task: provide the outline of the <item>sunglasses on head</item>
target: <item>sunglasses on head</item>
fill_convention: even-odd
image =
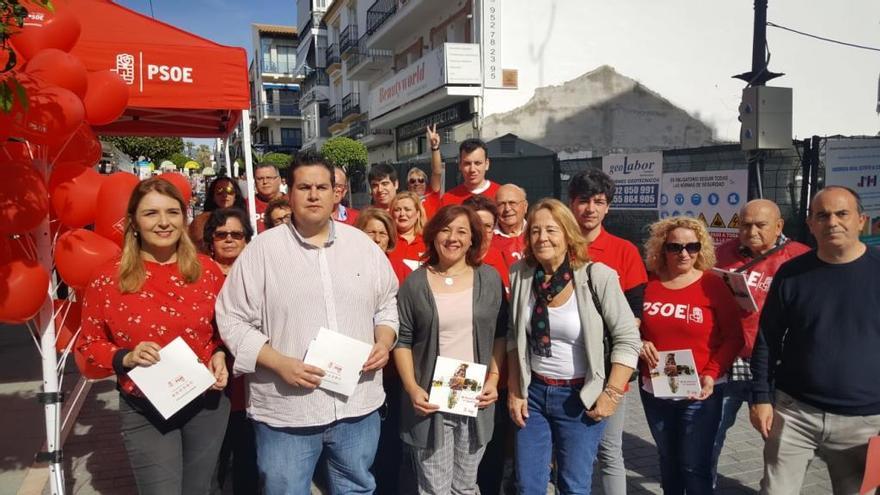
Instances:
[[[234,240],[242,240],[245,236],[243,232],[239,231],[215,231],[213,234],[213,240],[224,240],[230,237]]]
[[[690,243],[683,244],[679,243],[665,243],[664,248],[666,252],[672,254],[676,254],[680,253],[683,249],[687,251],[689,255],[694,255],[700,252],[702,246],[700,242],[694,242]]]
[[[412,184],[418,183],[421,184],[421,183],[425,183],[425,178],[421,177],[413,177],[408,180],[409,183]]]

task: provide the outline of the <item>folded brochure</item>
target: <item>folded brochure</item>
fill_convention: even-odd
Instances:
[[[659,351],[660,358],[657,367],[651,371],[651,385],[653,389],[653,395],[658,398],[686,398],[700,394],[702,388],[700,382],[692,352],[689,348],[684,350]]]
[[[746,274],[741,272],[728,271],[720,268],[713,268],[712,272],[721,278],[732,292],[740,308],[747,312],[753,313],[758,311],[757,305],[752,294],[747,281]]]
[[[467,416],[476,417],[478,412],[477,402],[484,384],[487,369],[485,365],[443,357],[437,357],[435,368],[429,393],[429,402],[440,406],[438,411]]]
[[[319,388],[340,394],[348,397],[353,393],[360,379],[361,371],[371,352],[373,345],[322,327],[315,338],[310,344],[304,359],[305,363],[322,369],[325,374],[322,378]]]
[[[169,418],[213,385],[217,381],[213,375],[181,337],[177,337],[159,351],[160,361],[150,366],[138,366],[127,373],[129,377],[165,419]]]

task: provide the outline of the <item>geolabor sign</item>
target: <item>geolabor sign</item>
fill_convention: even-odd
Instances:
[[[135,56],[127,53],[116,54],[116,65],[115,70],[128,85],[134,85],[138,81],[138,90],[143,93],[144,75],[144,67],[146,71],[146,81],[153,81],[165,83],[172,83],[193,84],[193,67],[149,63],[143,64],[143,52],[138,52],[138,62],[135,61]]]
[[[370,113],[373,118],[380,116],[404,104],[427,94],[436,89],[445,85],[479,85],[481,78],[479,60],[479,48],[477,44],[445,43],[442,47],[429,53],[399,72],[382,81],[370,91]]]

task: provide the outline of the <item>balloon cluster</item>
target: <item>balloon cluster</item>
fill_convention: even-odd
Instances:
[[[58,276],[75,291],[81,291],[89,284],[93,270],[119,255],[126,223],[125,212],[129,197],[139,181],[136,176],[121,171],[105,177],[94,170],[102,155],[102,146],[91,126],[105,125],[119,119],[128,105],[129,87],[115,72],[109,70],[89,72],[78,58],[69,53],[79,38],[80,26],[76,16],[61,4],[51,11],[33,4],[25,25],[10,36],[10,43],[19,56],[17,66],[0,76],[0,83],[24,92],[23,98],[14,98],[10,112],[0,111],[0,164],[3,168],[3,179],[0,183],[0,322],[21,323],[33,319],[47,301],[51,279],[45,263],[39,263],[35,240],[36,231],[48,217],[54,246],[52,256]],[[79,327],[80,302],[56,299],[54,306],[58,351],[68,348]],[[189,183],[180,174],[164,174],[186,195],[191,194]],[[76,360],[84,374],[94,378],[106,373],[90,368],[78,354]]]

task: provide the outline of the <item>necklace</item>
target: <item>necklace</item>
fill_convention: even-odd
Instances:
[[[452,286],[455,281],[454,279],[459,276],[466,272],[468,268],[466,267],[458,273],[454,274],[450,274],[445,272],[441,272],[432,267],[429,267],[430,271],[436,275],[443,278],[443,283],[447,286]]]

